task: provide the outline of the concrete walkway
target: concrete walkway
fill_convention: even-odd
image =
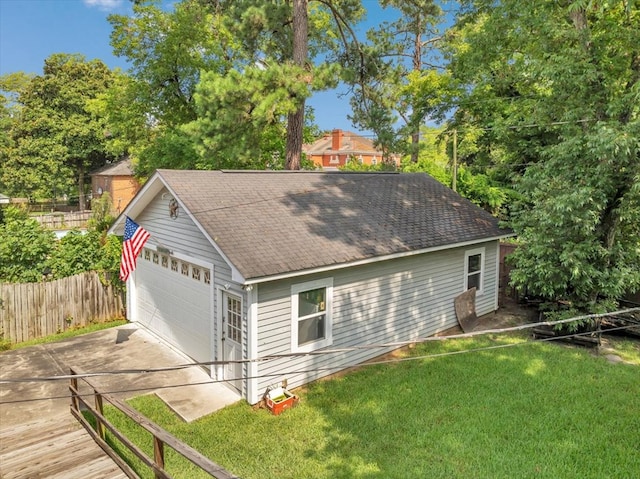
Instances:
[[[0,380],[52,377],[69,374],[69,367],[77,367],[89,373],[119,370],[159,368],[188,364],[191,360],[166,345],[150,333],[131,324],[108,329],[57,342],[8,351],[0,354]],[[193,366],[188,368],[170,371],[112,375],[96,377],[90,380],[103,392],[110,392],[121,400],[144,394],[155,393],[185,420],[190,421],[211,413],[240,399],[239,395],[221,383],[214,383],[204,369]],[[0,383],[0,428],[69,414],[69,380],[34,381],[11,383]]]

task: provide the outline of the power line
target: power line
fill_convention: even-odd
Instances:
[[[341,353],[372,349],[398,349],[405,346],[437,341],[440,342],[458,339],[466,339],[489,334],[501,334],[515,332],[542,326],[556,326],[573,322],[624,314],[640,311],[640,306],[617,311],[584,315],[553,321],[546,321],[531,323],[505,328],[498,328],[476,331],[445,336],[432,336],[410,340],[385,343],[369,344],[342,348],[326,349],[310,352],[269,355],[252,359],[229,361],[218,361],[196,362],[167,367],[153,368],[116,370],[77,374],[61,375],[45,377],[9,379],[0,380],[0,384],[28,382],[37,382],[76,379],[129,374],[141,374],[157,372],[166,372],[188,368],[194,366],[215,366],[233,364],[243,364],[264,362],[278,359],[308,356],[318,356]]]
[[[278,377],[312,373],[332,371],[336,372],[353,367],[384,365],[413,361],[439,358],[463,354],[481,352],[546,342],[557,341],[584,336],[590,336],[594,334],[606,334],[607,332],[620,331],[636,327],[632,325],[613,328],[598,332],[591,331],[526,341],[461,350],[407,357],[357,363],[347,366],[342,366],[297,370],[254,376],[250,376],[218,380],[210,380],[191,383],[184,383],[136,388],[131,388],[107,391],[102,391],[101,394],[118,394],[201,385],[225,383],[241,380],[263,379],[271,377]],[[31,398],[0,402],[0,405],[24,403],[60,399],[69,399],[69,395],[62,396],[52,396],[41,398]],[[73,375],[68,378],[59,377],[56,379],[65,379],[74,378],[83,379],[88,375]],[[448,336],[442,339],[452,338]]]

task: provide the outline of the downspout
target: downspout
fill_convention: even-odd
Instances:
[[[245,286],[247,305],[247,359],[252,360],[258,359],[258,284]],[[247,397],[247,401],[251,404],[255,404],[259,402],[262,396],[258,388],[258,383],[259,367],[257,362],[252,361],[247,364],[247,381],[246,385]]]

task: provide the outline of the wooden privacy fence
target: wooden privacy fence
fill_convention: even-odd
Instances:
[[[50,282],[12,284],[6,283],[0,284],[0,332],[5,340],[15,343],[55,334],[76,327],[124,316],[121,295],[115,293],[111,285],[103,285],[97,272],[88,272]]]
[[[59,212],[37,216],[32,217],[37,220],[43,227],[51,229],[63,229],[86,228],[88,220],[90,219],[92,212],[90,211],[84,211],[78,212],[63,213]]]
[[[71,413],[84,427],[98,444],[120,467],[128,477],[135,478],[139,477],[124,459],[117,454],[107,440],[107,430],[112,443],[116,441],[132,452],[148,469],[153,471],[155,478],[172,479],[165,469],[165,446],[169,447],[192,463],[201,470],[218,479],[240,479],[197,451],[181,441],[125,403],[108,394],[99,392],[96,387],[85,378],[73,377],[84,374],[77,368],[70,368]],[[113,425],[104,415],[104,404],[105,400],[150,434],[153,447],[153,458],[150,457]],[[91,392],[87,394],[82,394],[79,387],[81,383],[89,387]],[[95,425],[94,428],[87,419],[85,414],[93,418]],[[83,398],[88,395],[93,396],[93,400]]]

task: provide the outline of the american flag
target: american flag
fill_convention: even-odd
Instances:
[[[122,256],[120,268],[120,278],[122,281],[126,281],[130,274],[135,269],[138,254],[148,239],[150,235],[145,229],[141,227],[127,216],[125,225],[122,250]]]

